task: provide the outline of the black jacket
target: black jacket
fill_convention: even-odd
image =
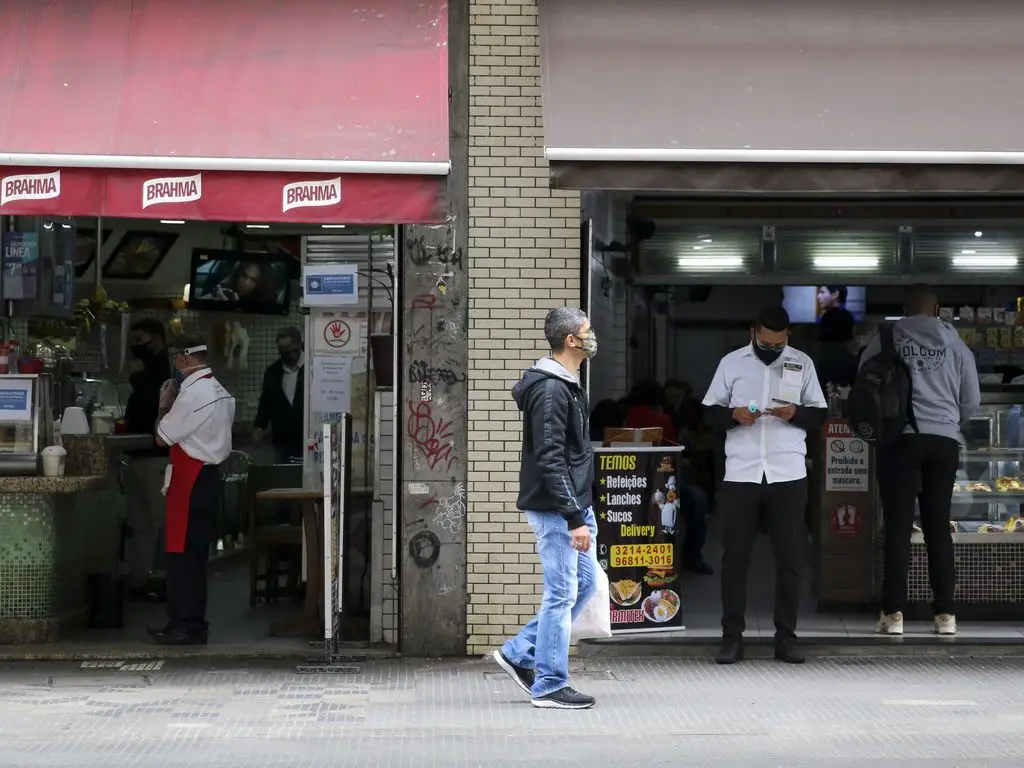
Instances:
[[[525,511],[560,514],[567,520],[569,530],[585,525],[584,512],[592,503],[594,476],[593,453],[588,426],[589,408],[586,395],[577,381],[552,359],[543,359],[525,373],[521,381],[512,389],[512,395],[523,414],[523,439],[518,508]]]
[[[274,447],[292,457],[301,457],[303,453],[304,436],[303,432],[304,370],[300,366],[293,400],[290,404],[282,387],[284,364],[279,360],[267,368],[264,377],[254,427],[265,430],[269,426],[271,430],[271,439]]]
[[[144,366],[143,370],[132,373],[129,378],[131,390],[124,412],[127,433],[132,434],[141,434],[154,435],[159,414],[159,399],[162,386],[171,376],[170,364],[166,354],[156,354],[143,361]],[[160,456],[167,455],[169,449],[163,447],[155,446],[149,449],[143,449],[127,452],[135,456]]]

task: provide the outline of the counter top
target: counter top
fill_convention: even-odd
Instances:
[[[153,436],[148,434],[109,434],[102,436],[108,449],[122,451],[138,450],[152,448],[155,446],[155,440]]]
[[[0,495],[7,493],[36,494],[70,494],[102,487],[107,481],[106,476],[90,475],[75,475],[58,477],[30,476],[16,476],[0,477]]]

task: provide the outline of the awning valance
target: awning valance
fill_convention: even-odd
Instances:
[[[397,223],[440,221],[444,215],[444,187],[448,166],[447,4],[441,0],[382,0],[370,5],[353,0],[48,0],[0,0],[0,193],[0,214],[61,214],[249,221]]]
[[[1024,187],[1024,139],[1017,127],[1024,119],[1024,102],[1014,97],[1024,86],[1024,70],[1019,65],[1018,7],[1007,0],[934,0],[925,7],[894,4],[881,0],[781,0],[768,6],[751,0],[723,3],[712,0],[540,0],[545,148],[557,186],[719,192],[1020,192]]]

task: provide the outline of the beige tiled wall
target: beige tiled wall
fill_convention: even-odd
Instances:
[[[470,14],[469,258],[470,262],[469,350],[468,543],[468,654],[481,654],[493,648],[535,613],[540,593],[540,573],[530,530],[515,507],[521,434],[520,417],[509,391],[524,369],[545,352],[541,321],[550,307],[580,304],[579,193],[550,190],[543,146],[537,0],[470,0]]]

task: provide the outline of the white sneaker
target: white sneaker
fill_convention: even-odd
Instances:
[[[937,614],[934,620],[934,631],[939,635],[955,635],[957,631],[956,619],[954,615],[950,614]]]
[[[904,630],[903,628],[904,620],[902,611],[890,614],[881,613],[875,628],[875,632],[879,634],[894,635],[903,635]]]

